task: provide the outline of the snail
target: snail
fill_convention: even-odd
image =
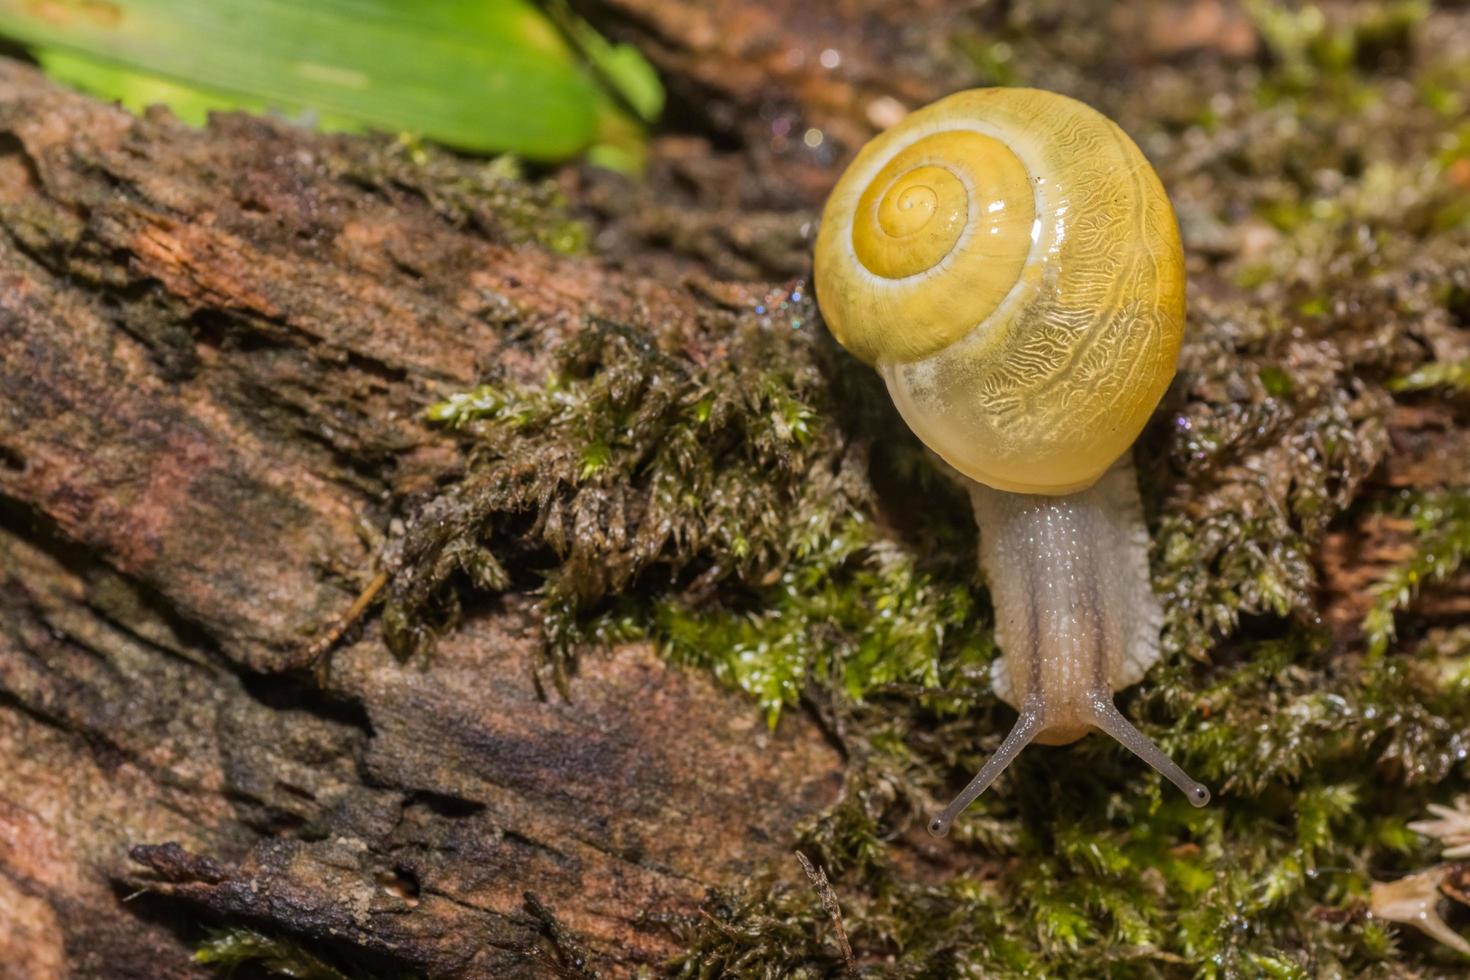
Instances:
[[[1029,743],[1068,744],[1096,728],[1117,739],[1202,807],[1211,796],[1115,708],[1112,692],[1136,683],[1158,658],[1162,611],[1148,578],[1148,539],[1129,450],[1174,376],[1184,317],[1183,252],[1174,213],[1159,179],[1135,144],[1108,118],[1074,99],[1035,89],[976,89],[951,95],[912,113],[864,146],[837,182],[825,206],[815,247],[814,278],[819,308],[838,343],[879,372],[899,413],[923,443],[949,465],[968,490],[980,532],[979,562],[992,594],[1001,658],[992,666],[992,689],[1020,713],[1012,731],[960,795],[929,826],[939,836]]]

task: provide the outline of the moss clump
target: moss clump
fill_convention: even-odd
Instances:
[[[1040,2],[987,9],[962,47],[994,73],[1076,95],[1116,117],[1155,160],[1175,200],[1191,261],[1191,317],[1178,380],[1137,458],[1154,542],[1154,583],[1167,608],[1165,660],[1118,703],[1151,738],[1217,789],[1217,803],[1198,812],[1111,741],[1029,749],[957,825],[951,845],[932,844],[922,825],[997,746],[1015,717],[989,693],[990,615],[974,579],[973,527],[964,507],[899,424],[879,384],[813,329],[809,298],[732,315],[723,334],[663,348],[655,334],[596,323],[563,352],[559,373],[545,388],[488,387],[442,404],[435,417],[465,433],[471,460],[463,479],[424,509],[405,537],[386,626],[399,652],[419,651],[469,588],[536,591],[555,664],[581,644],[641,635],[749,693],[770,718],[799,701],[841,745],[848,763],[843,796],[792,841],[831,881],[860,974],[875,976],[1393,976],[1449,969],[1451,955],[1366,916],[1370,884],[1426,865],[1435,854],[1406,824],[1467,788],[1470,721],[1462,631],[1367,656],[1367,643],[1328,635],[1319,624],[1320,541],[1333,525],[1392,500],[1373,473],[1394,450],[1395,398],[1428,397],[1399,382],[1464,357],[1470,254],[1461,172],[1470,162],[1462,120],[1446,110],[1465,74],[1451,36],[1470,33],[1470,19],[1406,3],[1345,10],[1251,6],[1251,53],[1126,60],[1100,5]],[[682,926],[689,952],[674,967],[685,976],[832,976],[846,968],[826,906],[810,883],[783,867],[735,884]],[[1415,574],[1450,565],[1460,535],[1425,523]]]
[[[394,142],[371,144],[368,152],[333,160],[333,165],[342,176],[390,197],[408,193],[426,199],[438,213],[458,225],[469,227],[507,244],[534,242],[562,254],[579,254],[587,251],[588,233],[584,224],[569,215],[565,199],[552,180],[528,181],[518,160],[507,155],[473,165],[408,137]]]
[[[347,975],[335,969],[294,943],[270,937],[256,931],[242,928],[236,928],[214,934],[199,947],[194,956],[194,962],[214,967],[229,976],[242,968],[255,967],[269,975],[296,978],[300,980],[348,980]]]
[[[1342,677],[1321,689],[1327,645],[1293,636],[1243,648],[1239,662],[1216,669],[1204,688],[1180,665],[1149,679],[1154,688],[1130,707],[1136,718],[1157,715],[1157,705],[1180,699],[1194,706],[1179,724],[1151,732],[1220,788],[1218,804],[1196,811],[1112,746],[1091,739],[1061,750],[1030,749],[1001,793],[984,797],[958,828],[966,859],[939,872],[915,873],[921,822],[901,798],[921,784],[924,738],[908,737],[905,766],[884,745],[867,746],[884,757],[854,765],[847,799],[808,830],[802,849],[821,857],[841,896],[847,933],[873,976],[1302,976],[1385,973],[1399,952],[1384,926],[1364,915],[1371,880],[1432,861],[1431,849],[1404,826],[1465,756],[1466,704],[1431,677],[1398,664]],[[835,975],[836,954],[817,898],[795,884],[756,882],[748,891],[712,902],[709,921],[690,923],[690,951],[680,966],[685,976],[746,975]],[[962,729],[941,723],[942,737],[955,737]],[[898,728],[925,718],[899,715]]]
[[[1165,646],[1202,658],[1219,637],[1233,633],[1243,614],[1292,616],[1307,624],[1316,617],[1314,552],[1329,523],[1351,503],[1387,449],[1386,417],[1391,401],[1381,390],[1359,388],[1355,375],[1362,367],[1322,346],[1313,351],[1311,363],[1293,362],[1273,351],[1281,336],[1268,328],[1244,329],[1236,322],[1223,319],[1193,337],[1185,353],[1182,377],[1194,396],[1171,418],[1167,459],[1184,481],[1175,483],[1155,536],[1157,586],[1165,598]]]
[[[945,578],[926,576],[916,555],[883,537],[870,522],[854,517],[811,550],[804,550],[780,571],[778,578],[745,601],[720,607],[692,608],[676,598],[658,604],[652,632],[675,661],[711,668],[715,674],[757,698],[774,726],[781,708],[794,704],[813,681],[839,689],[845,698],[860,700],[875,693],[902,688],[967,687],[962,678],[977,678],[994,655],[992,636],[977,608],[963,568],[944,568]]]
[[[940,500],[934,519],[903,532],[937,546],[926,549],[897,545],[894,530],[875,527],[872,470],[913,469],[920,452],[911,439],[900,436],[875,453],[875,440],[897,423],[869,406],[881,406],[876,380],[845,362],[829,340],[810,329],[812,306],[799,292],[768,313],[732,318],[721,357],[702,363],[686,353],[661,351],[650,334],[627,326],[595,322],[561,352],[557,376],[545,388],[480,387],[431,408],[431,419],[464,432],[473,446],[465,479],[426,507],[408,532],[384,621],[389,642],[402,656],[421,652],[456,611],[455,575],[479,589],[534,588],[541,596],[548,655],[561,668],[577,644],[652,634],[677,658],[708,667],[757,696],[773,721],[782,706],[794,704],[811,678],[837,679],[849,697],[893,682],[927,685],[990,656],[986,632],[970,595],[973,544],[963,522],[947,520],[962,504],[931,472],[925,477]],[[515,582],[507,569],[525,570]]]
[[[1416,496],[1408,501],[1404,509],[1411,520],[1416,539],[1413,555],[1386,573],[1373,588],[1373,603],[1362,624],[1371,653],[1382,656],[1395,636],[1394,613],[1410,604],[1423,584],[1445,580],[1460,568],[1470,553],[1470,493],[1459,492]]]
[[[809,406],[799,397],[819,389],[814,371],[802,379],[773,351],[703,372],[692,361],[659,351],[649,333],[599,321],[562,350],[558,374],[546,388],[496,390],[487,386],[431,408],[430,417],[475,437],[469,471],[464,481],[429,506],[404,543],[410,572],[395,582],[388,616],[390,643],[403,655],[422,649],[426,635],[406,632],[400,625],[424,609],[454,571],[485,589],[501,590],[511,583],[497,551],[523,557],[520,567],[544,568],[542,590],[549,603],[588,607],[660,565],[672,577],[701,557],[714,582],[727,576],[756,581],[783,560],[784,519],[801,497],[790,474],[804,472],[810,462]],[[747,332],[746,339],[757,346],[775,341],[775,335]]]
[[[1470,360],[1464,361],[1434,362],[1420,367],[1405,375],[1390,382],[1390,390],[1397,392],[1408,392],[1428,390],[1442,387],[1462,393],[1470,393]]]

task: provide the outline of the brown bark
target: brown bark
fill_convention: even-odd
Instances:
[[[811,3],[800,0],[722,0],[677,4],[661,0],[582,0],[577,4],[613,32],[635,43],[667,77],[675,113],[687,106],[701,126],[719,135],[738,136],[743,144],[783,160],[781,171],[791,195],[809,200],[821,197],[830,178],[800,138],[808,127],[841,144],[852,148],[892,122],[895,108],[920,106],[973,80],[973,67],[946,41],[974,25],[977,6],[948,0],[922,0],[900,5],[882,0],[845,0],[835,3]],[[793,168],[791,164],[805,159],[810,168]],[[775,126],[783,118],[797,127]]]
[[[377,573],[380,544],[403,500],[426,493],[464,463],[457,443],[420,422],[423,407],[486,376],[540,384],[559,345],[594,316],[632,324],[697,348],[727,325],[731,309],[807,272],[811,227],[837,160],[899,112],[975,79],[948,41],[1008,7],[952,1],[573,0],[609,34],[636,43],[659,67],[672,99],[648,180],[635,184],[571,167],[555,180],[596,234],[597,257],[559,255],[531,242],[514,190],[487,182],[483,167],[436,156],[412,164],[390,141],[325,137],[237,116],[195,132],[158,113],[141,119],[54,88],[29,68],[0,60],[0,974],[24,977],[207,977],[189,957],[209,926],[250,924],[375,974],[437,977],[624,976],[673,954],[708,890],[775,866],[801,881],[792,830],[838,796],[842,762],[811,720],[793,711],[769,734],[750,703],[636,645],[584,656],[565,700],[536,688],[538,616],[527,597],[511,595],[473,611],[425,663],[395,662],[373,621],[346,636],[320,678],[310,656]],[[1329,536],[1320,554],[1323,616],[1344,643],[1357,643],[1370,584],[1404,552],[1404,529],[1367,512]],[[1465,483],[1464,421],[1398,408],[1390,430],[1395,449],[1377,477],[1393,488]],[[1151,4],[1155,19],[1116,25],[1158,57],[1209,45],[1239,57],[1256,49],[1255,32],[1225,4]],[[1464,576],[1420,599],[1424,611],[1464,617]],[[1203,275],[1191,295],[1209,297],[1222,283]]]
[[[413,181],[474,181],[479,170],[447,160],[399,174],[387,143],[315,136],[272,123],[230,117],[199,133],[158,114],[142,119],[53,88],[29,68],[6,62],[0,69],[0,960],[29,977],[188,977],[201,928],[226,919],[297,938],[364,968],[458,977],[576,975],[579,947],[602,975],[623,975],[675,952],[677,928],[712,888],[783,858],[795,824],[836,796],[840,761],[812,723],[793,714],[769,735],[750,704],[634,645],[584,659],[568,700],[540,697],[533,679],[537,624],[527,603],[513,598],[472,614],[426,665],[394,662],[372,626],[339,650],[319,683],[304,656],[372,577],[387,503],[424,488],[460,464],[456,446],[418,421],[422,407],[492,368],[512,380],[541,380],[557,343],[592,315],[693,333],[730,315],[703,290],[524,244],[492,204],[446,201]]]

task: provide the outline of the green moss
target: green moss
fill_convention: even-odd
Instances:
[[[1443,581],[1458,570],[1470,554],[1470,493],[1460,492],[1414,497],[1404,509],[1412,520],[1415,539],[1414,553],[1379,579],[1372,589],[1372,603],[1362,626],[1372,653],[1382,656],[1395,636],[1394,614],[1410,604],[1423,584]]]
[[[1117,748],[1088,741],[1066,750],[1073,758],[1022,756],[1019,774],[1003,796],[985,798],[959,828],[973,854],[937,881],[917,877],[874,840],[906,840],[916,824],[892,803],[893,772],[849,774],[863,787],[818,824],[800,846],[823,857],[844,901],[844,922],[856,949],[892,962],[879,976],[1247,976],[1369,972],[1390,953],[1381,926],[1364,919],[1360,907],[1371,877],[1368,858],[1379,840],[1388,866],[1411,866],[1427,856],[1423,842],[1365,814],[1422,808],[1423,794],[1391,787],[1402,779],[1422,788],[1445,776],[1465,749],[1466,706],[1396,668],[1341,679],[1330,691],[1308,690],[1297,644],[1283,642],[1256,650],[1198,696],[1214,707],[1192,735],[1163,742],[1194,763],[1229,756],[1228,771],[1208,773],[1221,789],[1218,804],[1198,811],[1136,770]],[[823,938],[820,910],[811,895],[762,883],[751,889],[760,899],[722,899],[710,905],[719,925],[694,928],[683,975],[707,976],[710,964],[777,965],[829,976],[836,960]],[[1170,672],[1147,702],[1166,700],[1178,678]],[[1384,780],[1365,759],[1398,774]]]
[[[774,725],[782,707],[794,705],[809,684],[818,681],[835,686],[855,702],[875,691],[906,685],[949,688],[965,676],[977,676],[994,655],[993,642],[966,583],[963,568],[947,567],[948,582],[925,575],[915,554],[884,540],[870,523],[853,518],[813,550],[788,563],[773,583],[733,609],[692,609],[674,599],[659,608],[654,633],[675,660],[708,668],[759,700]],[[960,547],[959,556],[973,553]]]
[[[1407,374],[1392,380],[1389,384],[1390,391],[1405,392],[1444,388],[1470,394],[1470,360],[1463,361],[1433,362],[1422,366]]]
[[[971,62],[979,76],[978,84],[994,86],[1012,86],[1023,84],[1016,72],[1013,63],[1013,49],[1006,40],[983,39],[968,35],[961,35],[955,42],[963,56]]]
[[[407,136],[395,142],[376,145],[368,154],[333,161],[341,175],[389,196],[410,192],[423,197],[445,218],[511,244],[534,242],[562,254],[582,254],[588,250],[588,231],[583,223],[570,215],[563,195],[552,180],[527,181],[520,163],[513,156],[503,156],[474,165]]]
[[[1322,390],[1323,381],[1269,362],[1254,369],[1248,352],[1271,346],[1269,333],[1254,338],[1234,337],[1234,356],[1197,365],[1196,383],[1206,390],[1255,389],[1262,396],[1253,404],[1202,397],[1177,414],[1172,433],[1172,462],[1191,476],[1191,490],[1168,505],[1154,535],[1156,588],[1165,598],[1165,647],[1202,658],[1219,638],[1234,631],[1243,615],[1293,616],[1304,623],[1314,620],[1316,578],[1311,556],[1332,519],[1347,506],[1388,447],[1379,414],[1387,411],[1388,401],[1382,394],[1353,393],[1346,375],[1324,379],[1344,387]],[[1251,472],[1277,474],[1273,479],[1251,479]],[[1186,357],[1204,352],[1197,346]]]
[[[975,602],[973,533],[959,496],[923,464],[912,437],[897,435],[892,413],[838,412],[833,397],[849,387],[853,405],[874,406],[875,379],[846,360],[827,338],[788,326],[810,317],[809,300],[790,299],[777,327],[758,315],[732,324],[729,356],[707,366],[657,349],[649,335],[625,326],[597,323],[563,350],[558,375],[543,388],[509,389],[483,385],[429,408],[430,419],[469,435],[474,445],[470,475],[429,507],[404,540],[407,570],[396,579],[385,619],[389,641],[404,656],[425,650],[436,626],[451,623],[458,592],[449,586],[456,576],[482,590],[509,586],[508,566],[539,568],[547,654],[559,684],[578,646],[648,634],[676,660],[706,668],[753,695],[774,722],[812,683],[835,684],[852,700],[892,687],[946,685],[961,675],[979,677],[993,654],[984,606]],[[937,504],[901,533],[874,525],[870,466],[897,474],[923,466],[923,480]],[[874,434],[852,435],[846,428],[866,416]],[[874,433],[896,435],[879,448]]]
[[[1291,5],[1263,0],[1253,0],[1246,5],[1274,62],[1275,71],[1259,90],[1270,99],[1298,94],[1313,88],[1334,87],[1339,95],[1360,97],[1369,93],[1356,72],[1398,67],[1411,56],[1415,32],[1431,11],[1428,4],[1418,0],[1360,5],[1357,9],[1333,10],[1331,17],[1315,4]]]
[[[228,975],[243,967],[255,966],[270,975],[311,980],[348,980],[347,975],[328,965],[296,944],[267,936],[249,929],[237,928],[214,934],[199,947],[194,956],[195,962],[213,967]]]
[[[732,314],[714,336],[668,339],[623,325],[595,324],[563,350],[558,371],[541,387],[494,384],[445,401],[432,416],[463,434],[471,461],[463,479],[425,507],[405,538],[387,625],[400,652],[421,650],[466,593],[510,588],[538,594],[554,677],[582,646],[649,637],[675,661],[719,675],[773,721],[795,706],[818,717],[847,760],[842,796],[791,841],[829,876],[863,976],[1396,976],[1439,971],[1442,953],[1365,916],[1369,883],[1425,866],[1436,854],[1407,824],[1470,785],[1470,665],[1463,628],[1409,646],[1369,623],[1382,654],[1322,628],[1318,561],[1324,535],[1359,514],[1397,505],[1373,475],[1393,448],[1394,392],[1454,384],[1430,354],[1459,351],[1470,310],[1470,227],[1460,220],[1464,122],[1443,111],[1464,72],[1433,14],[1417,3],[1322,9],[1254,4],[1262,56],[1202,55],[1184,71],[1164,57],[1144,68],[1119,54],[1099,6],[1040,2],[991,11],[960,46],[980,81],[1004,76],[1069,92],[1116,116],[1156,162],[1178,206],[1191,259],[1191,312],[1178,380],[1136,455],[1153,541],[1153,581],[1166,609],[1164,661],[1118,700],[1122,711],[1217,793],[1213,805],[1196,811],[1120,747],[1102,739],[1028,750],[957,824],[950,844],[933,845],[922,827],[997,746],[1015,717],[989,693],[990,608],[975,579],[974,528],[967,509],[895,417],[880,383],[816,330],[809,298]],[[828,910],[793,863],[732,883],[679,928],[687,949],[674,968],[683,976],[836,976],[844,969]],[[1421,494],[1420,551],[1405,569],[1420,580],[1464,551],[1448,494]],[[1400,578],[1383,599],[1411,636]]]

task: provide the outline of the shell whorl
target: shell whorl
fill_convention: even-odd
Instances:
[[[1090,485],[1132,444],[1173,376],[1183,325],[1184,285],[1182,250],[1172,209],[1157,177],[1138,149],[1115,124],[1080,102],[1052,93],[1022,89],[982,89],[958,93],[912,114],[863,148],[834,188],[824,212],[816,249],[815,286],[824,317],[839,342],[880,371],[900,412],[922,440],[965,475],[999,490],[1064,494]]]

